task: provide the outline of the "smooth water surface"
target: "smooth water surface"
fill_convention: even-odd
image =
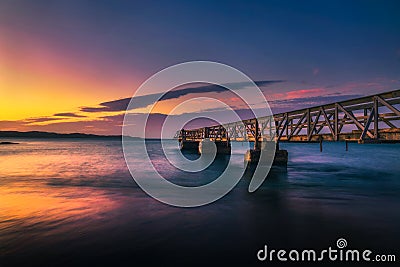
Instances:
[[[319,152],[319,144],[281,144],[281,148],[289,150],[289,161],[287,170],[274,168],[262,186],[254,193],[248,193],[249,173],[245,175],[231,193],[216,202],[199,208],[181,208],[171,207],[150,198],[135,184],[126,166],[122,151],[121,142],[106,140],[52,140],[18,139],[19,145],[0,145],[0,267],[18,264],[47,266],[98,265],[131,265],[159,263],[181,265],[208,264],[217,262],[230,263],[258,264],[255,253],[266,244],[275,248],[323,248],[335,245],[336,240],[341,237],[346,238],[351,248],[373,248],[376,252],[396,254],[400,243],[400,163],[400,146],[395,144],[387,145],[366,145],[350,144],[346,153],[344,143],[324,143],[323,153]],[[148,149],[154,165],[169,180],[178,184],[194,186],[210,182],[222,172],[227,159],[220,159],[203,173],[190,175],[175,170],[162,156],[157,142],[148,142]],[[247,148],[240,143],[233,143],[232,160],[239,166],[243,166],[243,155]],[[137,159],[136,168],[148,168],[146,161]],[[172,140],[167,149],[177,149],[176,143]]]

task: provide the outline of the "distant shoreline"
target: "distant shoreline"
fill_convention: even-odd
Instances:
[[[93,134],[75,133],[71,133],[65,134],[50,132],[30,131],[26,132],[14,131],[0,131],[0,138],[55,138],[53,139],[62,138],[68,138],[72,139],[76,138],[93,139],[103,139],[120,140],[122,139],[122,135],[97,135]],[[124,136],[124,138],[126,138],[134,140],[143,140],[143,138],[137,137]]]

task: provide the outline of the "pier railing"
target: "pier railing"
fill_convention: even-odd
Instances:
[[[331,141],[357,141],[361,143],[368,142],[400,142],[400,131],[399,127],[400,113],[399,109],[400,99],[400,90],[396,90],[379,94],[333,103],[276,114],[272,116],[245,120],[242,121],[202,128],[178,131],[175,138],[190,140],[200,140],[207,138],[214,140],[251,141],[272,140],[294,142],[308,142],[324,140]]]

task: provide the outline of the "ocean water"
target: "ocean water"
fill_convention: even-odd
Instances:
[[[365,145],[349,144],[349,152],[343,143],[324,143],[323,152],[319,152],[319,144],[281,144],[281,149],[287,149],[289,153],[288,169],[273,168],[263,185],[253,194],[247,191],[252,172],[247,172],[234,189],[222,199],[208,205],[196,208],[176,208],[159,202],[146,195],[136,184],[130,175],[124,159],[120,141],[77,139],[18,139],[19,145],[0,145],[0,266],[58,266],[93,265],[156,266],[156,264],[182,266],[226,264],[260,265],[255,254],[265,245],[278,249],[325,248],[335,246],[337,238],[345,238],[351,248],[370,249],[377,253],[398,255],[400,244],[400,144]],[[220,158],[203,173],[190,175],[174,170],[161,155],[158,142],[148,142],[149,154],[157,169],[170,181],[183,185],[201,185],[212,181],[223,171],[229,158]],[[232,161],[239,166],[243,164],[243,154],[247,148],[240,143],[233,143]],[[147,168],[146,162],[138,158],[135,164],[138,168]],[[172,140],[166,149],[173,152],[178,146]],[[134,141],[129,145],[136,147]]]

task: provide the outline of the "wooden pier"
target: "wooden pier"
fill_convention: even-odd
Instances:
[[[198,147],[199,142],[205,139],[229,146],[231,141],[247,141],[254,142],[254,149],[246,156],[250,161],[256,159],[258,152],[262,147],[263,142],[300,142],[342,141],[364,143],[395,143],[400,142],[400,131],[399,127],[400,113],[399,109],[400,99],[400,90],[396,90],[379,94],[339,102],[276,114],[271,116],[195,129],[183,129],[177,132],[175,138],[179,139],[182,148],[185,148],[185,143],[196,142]],[[285,154],[287,159],[287,153],[281,152],[278,145],[277,154]]]

